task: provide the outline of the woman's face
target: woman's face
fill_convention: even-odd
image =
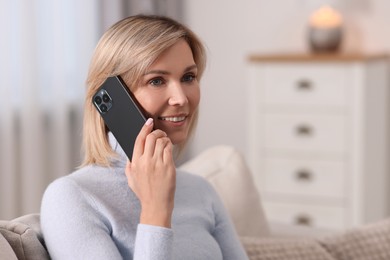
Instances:
[[[146,112],[148,117],[154,118],[154,127],[163,130],[171,140],[173,144],[177,144],[181,143],[187,139],[191,123],[194,119],[194,114],[198,106],[200,98],[200,90],[197,78],[197,67],[194,61],[191,49],[185,40],[180,40],[174,45],[163,52],[153,64],[149,67],[141,80],[141,84],[133,91],[135,97]]]

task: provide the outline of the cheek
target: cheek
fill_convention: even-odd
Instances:
[[[146,116],[150,116],[154,114],[158,109],[160,105],[161,99],[161,97],[154,98],[150,93],[146,93],[145,91],[134,91],[133,94],[137,101],[141,106],[143,111],[147,113],[148,115]]]
[[[190,94],[189,96],[188,94],[188,98],[193,109],[196,109],[198,107],[200,100],[200,90],[199,86],[193,89],[192,90]]]

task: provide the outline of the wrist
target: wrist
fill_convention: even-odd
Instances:
[[[140,217],[140,223],[143,224],[158,226],[169,228],[171,228],[171,224],[172,212],[171,210],[156,210],[142,209]]]

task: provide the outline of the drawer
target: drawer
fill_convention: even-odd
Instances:
[[[346,118],[342,115],[294,115],[272,114],[266,114],[264,117],[265,131],[264,140],[266,149],[277,150],[287,150],[293,152],[313,152],[332,153],[343,154],[346,149]]]
[[[345,188],[346,172],[346,166],[344,162],[340,161],[299,160],[283,159],[272,159],[268,158],[264,160],[265,168],[264,189],[266,192],[290,195],[298,195],[317,196],[340,200],[342,200],[345,196],[344,192]]]
[[[313,106],[338,107],[345,107],[347,104],[348,88],[347,75],[345,67],[341,65],[327,64],[294,64],[294,66],[287,64],[279,64],[276,66],[269,66],[265,69],[264,78],[265,83],[264,96],[265,103],[271,105]]]
[[[289,204],[281,203],[276,203],[264,201],[264,209],[268,220],[272,222],[291,225],[300,226],[305,226],[317,228],[322,228],[326,229],[337,230],[344,229],[346,226],[346,208],[338,207],[315,205]]]

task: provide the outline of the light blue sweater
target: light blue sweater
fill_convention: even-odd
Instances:
[[[139,224],[140,204],[138,199],[128,186],[124,170],[126,159],[125,154],[114,138],[110,135],[110,144],[119,155],[120,159],[114,162],[112,168],[107,168],[96,166],[87,166],[67,176],[58,179],[48,186],[43,197],[41,211],[41,222],[44,239],[50,255],[54,259],[102,259],[106,260],[123,259],[152,259],[163,260],[168,259],[187,260],[194,259],[205,260],[230,259],[235,260],[248,259],[237,237],[230,219],[216,193],[208,182],[200,177],[187,173],[177,171],[177,178],[175,198],[171,229],[155,226]]]

